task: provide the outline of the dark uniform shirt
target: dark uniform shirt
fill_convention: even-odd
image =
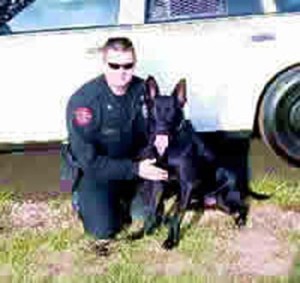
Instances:
[[[137,164],[132,161],[132,158],[137,155],[138,151],[145,143],[145,122],[142,113],[142,107],[145,88],[143,79],[134,76],[129,86],[125,95],[121,96],[114,95],[107,84],[105,77],[102,75],[85,84],[74,94],[70,98],[67,108],[67,126],[72,154],[78,162],[85,176],[100,182],[106,182],[112,180],[132,180],[136,175]]]

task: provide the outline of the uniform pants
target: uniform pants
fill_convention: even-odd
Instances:
[[[121,229],[123,225],[131,219],[130,214],[130,205],[136,191],[136,184],[132,181],[112,181],[108,183],[100,183],[86,177],[82,177],[79,181],[77,191],[78,195],[79,215],[83,223],[85,232],[93,236],[98,239],[104,239],[113,238]]]

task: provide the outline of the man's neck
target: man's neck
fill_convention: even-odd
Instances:
[[[114,94],[118,96],[121,96],[125,94],[127,89],[127,86],[121,87],[117,86],[113,86],[108,84],[113,93]]]

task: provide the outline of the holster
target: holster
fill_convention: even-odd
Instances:
[[[71,147],[69,143],[65,144],[62,144],[61,147],[61,173],[61,179],[68,180],[70,180],[72,184],[72,193],[77,189],[80,178],[82,175],[82,171],[78,162],[72,154],[71,149]]]
[[[72,154],[71,149],[71,147],[69,143],[65,144],[62,144],[61,149],[61,179],[68,180],[72,181],[71,182],[72,196],[72,206],[74,210],[78,213],[79,217],[81,217],[79,201],[78,188],[79,181],[82,175],[83,174],[78,162]]]

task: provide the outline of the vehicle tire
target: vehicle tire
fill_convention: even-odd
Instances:
[[[259,110],[258,120],[260,133],[265,143],[278,155],[285,159],[289,163],[294,166],[300,167],[300,66],[297,66],[290,69],[279,75],[271,82],[266,91],[262,100]]]

